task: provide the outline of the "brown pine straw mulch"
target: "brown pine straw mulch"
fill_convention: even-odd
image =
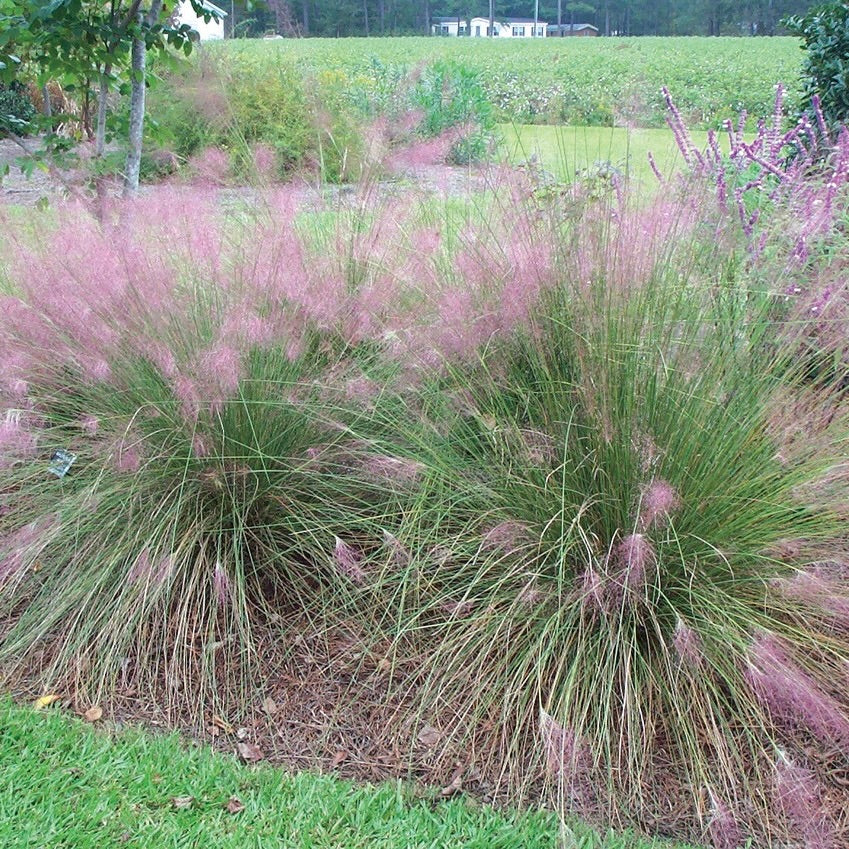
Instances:
[[[508,773],[498,749],[518,729],[507,729],[485,720],[469,739],[448,704],[440,716],[421,716],[414,706],[423,668],[416,658],[391,660],[376,650],[368,651],[354,630],[341,626],[331,635],[305,622],[268,627],[255,634],[261,685],[248,690],[242,703],[216,707],[204,705],[199,715],[186,707],[178,685],[163,678],[152,689],[138,690],[130,663],[126,663],[115,694],[102,700],[104,730],[115,731],[134,725],[156,733],[177,730],[193,742],[210,745],[219,752],[275,765],[290,771],[316,771],[372,783],[401,778],[414,782],[422,798],[435,802],[463,793],[485,804],[553,807],[557,799],[538,760],[530,756]],[[653,786],[646,788],[639,828],[649,835],[699,842],[708,840],[703,827],[696,822],[679,764],[656,764]],[[821,782],[823,808],[835,825],[835,849],[849,845],[849,758],[836,747],[829,751],[811,737],[793,757],[804,756],[807,767],[829,780]],[[19,670],[5,683],[17,700],[30,701],[45,693],[37,669]],[[61,707],[81,715],[92,705],[91,697],[75,696],[73,682],[60,689]],[[236,664],[220,648],[219,672],[233,681],[237,676]],[[752,846],[797,849],[796,845],[767,839]],[[588,818],[603,829],[608,824],[603,815]],[[800,728],[796,739],[805,739]]]

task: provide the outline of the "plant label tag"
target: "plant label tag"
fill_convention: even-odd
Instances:
[[[59,478],[64,478],[67,473],[77,458],[76,455],[63,449],[59,449],[52,454],[48,471],[52,474]]]

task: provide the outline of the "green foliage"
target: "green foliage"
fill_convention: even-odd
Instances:
[[[835,129],[849,121],[849,6],[844,2],[831,2],[814,8],[804,17],[790,18],[786,23],[791,30],[802,37],[805,54],[803,69],[803,82],[804,102],[809,103],[813,97],[819,98],[825,120],[830,128]]]
[[[32,121],[37,113],[29,97],[26,87],[19,83],[13,82],[9,84],[0,84],[0,136],[6,131],[15,133],[17,135],[27,135],[32,129]]]
[[[252,55],[259,64],[274,64],[282,54],[296,63],[300,72],[312,78],[330,72],[343,80],[352,102],[392,99],[392,83],[422,65],[442,61],[475,74],[497,121],[665,127],[666,107],[659,89],[667,85],[691,128],[717,128],[746,109],[752,120],[771,113],[776,81],[791,83],[798,78],[797,38],[746,39],[736,38],[701,38],[673,39],[648,37],[635,39],[530,39],[499,43],[497,39],[419,38],[354,40],[350,39],[309,39],[234,41],[206,46],[206,52],[228,56],[228,62],[242,63]]]
[[[484,160],[492,147],[492,138],[495,125],[492,108],[482,87],[479,73],[468,69],[465,65],[444,61],[439,61],[425,68],[414,84],[410,95],[411,107],[422,111],[422,118],[417,131],[426,136],[437,136],[451,129],[465,129],[470,131],[454,145],[450,154],[450,160],[457,164],[465,164]]]

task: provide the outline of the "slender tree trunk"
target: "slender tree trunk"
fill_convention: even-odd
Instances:
[[[308,0],[303,0],[302,7],[302,21],[303,35],[308,35],[309,33],[310,20],[309,13],[309,4]]]
[[[563,36],[562,27],[562,0],[558,0],[557,7],[557,18],[558,36]]]
[[[604,26],[604,32],[605,36],[610,37],[610,21],[609,4],[606,0],[604,8],[605,21]]]
[[[105,145],[105,139],[108,98],[109,92],[109,75],[111,72],[111,65],[106,65],[100,76],[97,110],[97,117],[95,141],[95,154],[98,158],[103,156]]]
[[[364,20],[365,36],[368,37],[370,36],[369,18],[368,5],[368,0],[363,0],[363,10]]]
[[[145,109],[146,77],[146,48],[145,39],[138,32],[132,41],[131,56],[131,88],[130,111],[129,146],[125,170],[123,192],[125,197],[132,197],[138,192],[142,146]],[[140,11],[137,17],[137,22],[140,27],[144,24],[151,25],[158,20],[162,5],[162,0],[152,0],[152,4],[146,16]]]
[[[378,0],[378,7],[379,29],[381,35],[385,34],[385,0]]]
[[[489,31],[488,33],[489,37],[494,37],[494,0],[489,0]]]
[[[52,117],[52,106],[48,84],[49,83],[44,83],[41,88],[41,91],[43,103],[43,114],[48,118]]]

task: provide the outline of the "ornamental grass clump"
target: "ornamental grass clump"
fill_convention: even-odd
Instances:
[[[57,223],[39,240],[24,238],[9,249],[9,293],[3,297],[0,339],[5,354],[0,370],[0,462],[3,468],[0,525],[0,649],[5,667],[35,667],[52,686],[71,679],[85,692],[113,686],[120,671],[124,685],[167,684],[169,697],[199,712],[201,695],[228,695],[252,674],[255,626],[292,615],[319,616],[359,578],[353,548],[371,538],[381,546],[381,506],[392,500],[392,481],[366,472],[375,454],[349,431],[354,414],[341,387],[365,378],[347,336],[352,322],[344,281],[311,276],[307,252],[294,229],[295,206],[288,195],[273,199],[267,216],[226,218],[211,197],[195,193],[159,192],[129,208],[108,211],[100,223],[78,208],[56,212]]]
[[[845,477],[840,475],[847,428],[846,408],[835,404],[803,443],[776,426],[776,409],[810,392],[796,357],[795,330],[784,341],[772,307],[778,292],[753,288],[720,251],[710,249],[717,230],[693,203],[699,183],[674,211],[672,198],[638,210],[585,208],[546,280],[522,309],[526,318],[490,334],[482,344],[453,352],[438,381],[419,387],[426,430],[416,437],[420,459],[443,481],[428,506],[397,535],[418,552],[406,569],[391,564],[381,573],[402,652],[422,651],[421,712],[432,724],[441,718],[516,789],[544,776],[560,805],[599,822],[624,821],[726,846],[798,836],[798,815],[775,801],[776,751],[780,749],[821,785],[814,819],[830,827],[839,775],[829,768],[830,752],[847,752],[849,636],[841,616],[849,591],[845,579]],[[659,214],[669,215],[668,238],[648,243],[623,238],[643,216],[649,233]],[[429,535],[440,536],[439,547],[427,549]],[[474,328],[474,312],[457,321]]]

